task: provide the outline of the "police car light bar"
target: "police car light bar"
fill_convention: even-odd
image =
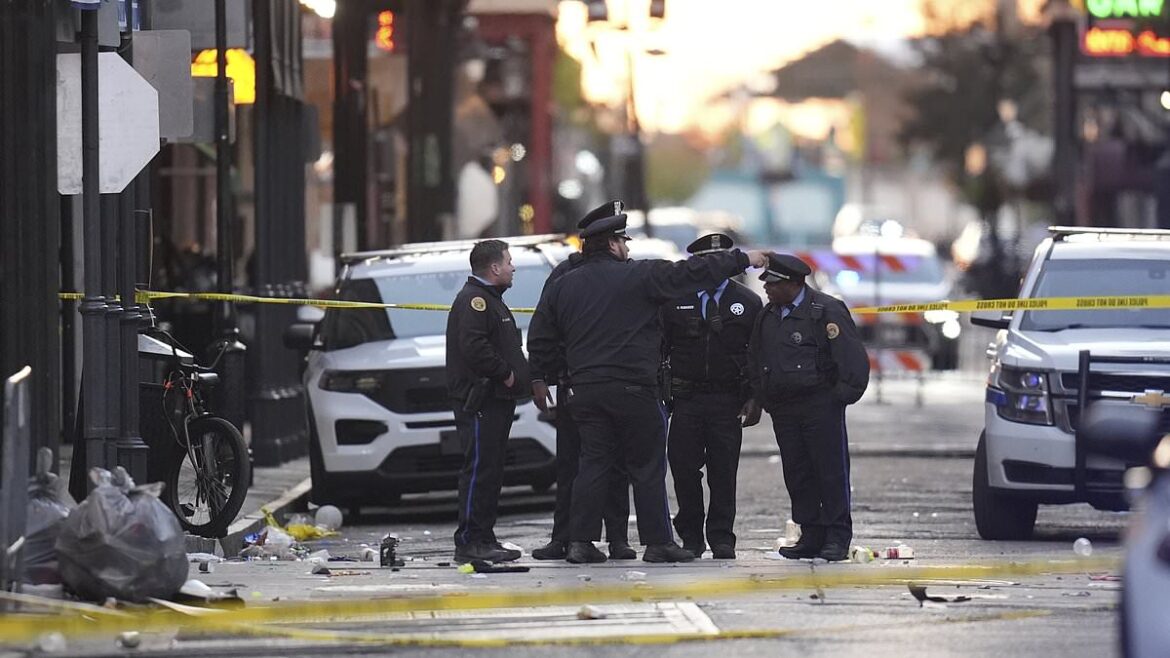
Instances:
[[[1142,236],[1158,238],[1170,238],[1170,230],[1160,229],[1142,229],[1099,227],[1050,226],[1048,230],[1054,240],[1061,241],[1074,236],[1094,236],[1098,237],[1119,236]]]

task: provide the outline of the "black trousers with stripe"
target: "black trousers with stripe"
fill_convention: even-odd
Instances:
[[[802,534],[820,542],[834,541],[848,546],[852,538],[850,467],[844,405],[827,391],[807,396],[768,403],[767,408],[771,416],[780,453],[785,484],[792,503],[792,519],[801,526]]]
[[[492,398],[485,401],[478,413],[466,413],[457,408],[455,412],[456,426],[465,449],[463,465],[459,478],[459,494],[458,527],[453,538],[457,547],[472,543],[495,544],[494,524],[497,518],[499,496],[502,487],[506,448],[515,411],[516,401]]]
[[[595,541],[600,539],[601,522],[614,478],[623,468],[633,488],[639,538],[643,545],[662,544],[673,540],[665,480],[667,467],[666,456],[667,416],[654,387],[608,382],[573,386],[568,408],[578,426],[581,437],[580,465],[572,493],[570,540],[575,541]]]

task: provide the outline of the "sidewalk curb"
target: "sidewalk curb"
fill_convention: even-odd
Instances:
[[[912,446],[895,444],[885,445],[861,445],[853,444],[849,447],[850,457],[893,457],[916,458],[955,459],[974,459],[975,449],[964,445],[920,446]],[[741,457],[750,458],[764,458],[781,455],[778,450],[770,448],[744,448],[741,452]]]
[[[243,538],[250,533],[257,532],[265,526],[266,522],[262,510],[257,510],[236,520],[228,529],[227,534],[219,541],[225,557],[236,557],[243,548]],[[312,482],[311,477],[307,477],[301,482],[286,490],[277,498],[261,505],[261,509],[266,509],[275,516],[282,514],[300,503],[310,493]]]

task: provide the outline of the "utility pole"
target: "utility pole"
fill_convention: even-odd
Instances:
[[[358,250],[376,247],[366,244],[368,133],[367,99],[368,39],[369,6],[363,2],[339,2],[332,25],[334,91],[333,102],[333,127],[334,159],[332,228],[333,246],[336,268],[340,271],[340,255],[345,249],[345,225],[353,218]]]
[[[409,241],[433,241],[442,239],[444,226],[454,212],[455,187],[451,171],[451,148],[453,125],[455,54],[455,41],[465,0],[413,0],[407,9],[409,62],[408,67],[408,161],[407,232]]]
[[[214,125],[216,150],[217,286],[221,293],[233,293],[233,244],[234,206],[231,185],[232,156],[229,132],[229,108],[227,74],[226,0],[215,0],[215,35],[217,70],[214,86]],[[216,412],[238,428],[242,429],[246,417],[244,372],[246,348],[240,340],[234,303],[221,301],[215,308],[215,318],[218,338],[208,347],[208,358],[212,359],[221,378],[221,383],[215,392]]]
[[[1077,31],[1075,10],[1064,0],[1053,0],[1049,10],[1049,33],[1052,41],[1054,112],[1054,145],[1053,168],[1055,183],[1055,193],[1053,203],[1056,222],[1060,225],[1073,225],[1076,221],[1076,183],[1078,155],[1076,127],[1076,95],[1074,87],[1075,59],[1077,55]]]

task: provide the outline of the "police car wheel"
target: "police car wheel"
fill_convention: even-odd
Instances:
[[[991,488],[988,479],[988,467],[985,435],[981,435],[979,441],[974,462],[973,483],[973,506],[977,529],[980,537],[986,540],[1025,540],[1032,536],[1038,509],[1038,503],[1026,499],[1006,496],[997,492]]]

